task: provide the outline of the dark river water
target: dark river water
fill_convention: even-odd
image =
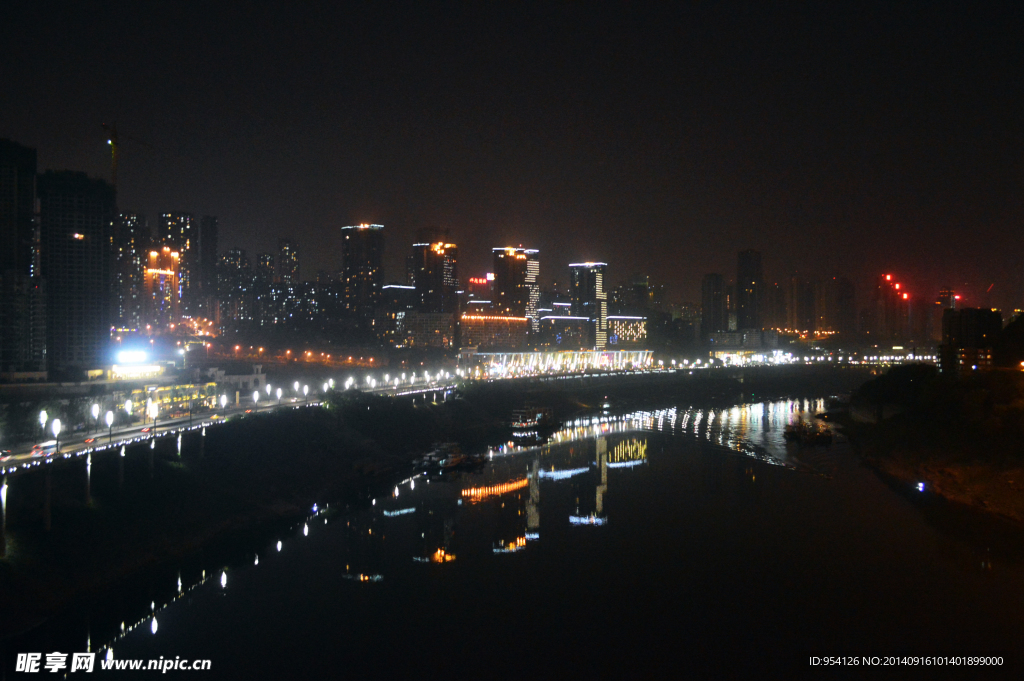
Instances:
[[[119,659],[210,659],[211,671],[177,675],[213,679],[370,678],[700,678],[836,676],[840,670],[811,669],[810,656],[1004,656],[1003,668],[933,668],[927,676],[992,677],[1019,670],[1024,656],[1024,567],[1018,530],[949,506],[910,485],[888,485],[861,463],[841,437],[829,447],[801,448],[784,440],[783,426],[824,408],[820,401],[777,401],[720,409],[678,408],[592,416],[566,425],[543,448],[498,448],[481,471],[444,478],[411,477],[380,492],[360,509],[316,508],[306,521],[250,546],[237,547],[152,575],[86,611],[71,614],[7,644],[8,652],[93,651]],[[130,671],[105,674],[131,679]]]

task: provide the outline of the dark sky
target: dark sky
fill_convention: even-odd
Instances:
[[[991,304],[1021,307],[1024,200],[1024,23],[1019,3],[758,3],[747,5],[704,2],[601,4],[587,2],[343,3],[80,3],[8,2],[0,3],[0,135],[39,149],[39,168],[72,168],[109,178],[109,155],[101,122],[116,121],[123,138],[118,205],[149,215],[173,209],[220,216],[222,249],[273,250],[280,235],[298,239],[304,276],[340,265],[339,227],[364,221],[386,225],[389,280],[404,276],[403,260],[417,226],[449,226],[460,248],[460,275],[477,275],[489,269],[490,247],[519,243],[541,249],[542,277],[563,282],[568,261],[605,259],[613,282],[641,271],[668,285],[675,300],[698,300],[700,276],[712,270],[735,276],[737,249],[762,249],[767,277],[848,275],[863,287],[882,271],[896,272],[915,294],[932,298],[941,283],[964,288],[976,303],[993,282]]]

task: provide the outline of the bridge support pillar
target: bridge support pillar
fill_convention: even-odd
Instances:
[[[48,532],[51,530],[52,522],[51,504],[52,500],[52,464],[46,466],[44,485],[44,497],[43,512],[44,530]]]
[[[92,465],[91,460],[91,452],[87,453],[86,464],[86,473],[85,496],[85,503],[87,507],[91,506],[91,469]]]
[[[0,557],[6,556],[6,524],[7,504],[8,482],[6,474],[0,484]]]

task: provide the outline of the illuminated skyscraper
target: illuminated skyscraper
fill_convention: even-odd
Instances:
[[[145,288],[148,304],[148,323],[154,331],[164,331],[181,322],[180,300],[180,254],[172,250],[170,246],[163,246],[158,249],[149,250],[148,265],[145,271]]]
[[[299,257],[296,244],[292,240],[283,238],[278,240],[278,259],[277,266],[278,270],[277,279],[280,283],[297,285],[301,281],[300,276]]]
[[[161,215],[158,231],[152,245],[156,250],[166,246],[179,254],[180,268],[179,283],[183,312],[191,315],[196,304],[194,298],[198,298],[199,288],[199,264],[200,260],[199,241],[199,225],[191,214],[182,212],[170,212]]]
[[[457,265],[458,259],[458,246],[452,242],[450,230],[433,227],[418,230],[408,262],[411,284],[416,287],[420,312],[439,313],[456,313],[458,304],[457,292],[459,286]]]
[[[540,297],[538,250],[512,247],[492,248],[494,263],[493,299],[492,308],[500,313],[527,317],[530,321],[531,331],[536,332],[538,328],[538,309]]]
[[[104,181],[90,178],[83,173],[70,171],[48,171],[39,176],[41,271],[47,282],[47,363],[52,379],[54,374],[77,377],[81,371],[98,367],[105,363],[113,317],[111,311],[113,295],[113,261],[111,244],[115,209],[114,188]]]
[[[383,225],[360,224],[360,225],[342,227],[342,263],[343,304],[346,312],[363,320],[372,320],[376,308],[380,305],[383,281],[383,266],[384,240]]]
[[[607,343],[607,295],[604,288],[607,264],[599,262],[570,263],[570,294],[572,316],[585,317],[591,320],[594,331],[593,344],[596,349],[603,350]]]
[[[148,306],[144,273],[148,263],[149,229],[145,216],[137,213],[120,213],[114,225],[114,247],[115,309],[116,323],[119,329],[139,331],[145,324]]]

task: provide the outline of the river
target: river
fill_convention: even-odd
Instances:
[[[544,447],[493,449],[482,470],[445,477],[412,476],[378,491],[357,508],[317,507],[304,522],[248,544],[211,552],[144,577],[6,644],[9,677],[15,652],[90,651],[117,659],[210,659],[209,679],[461,677],[730,677],[743,673],[792,673],[808,669],[811,656],[1003,656],[1005,665],[1019,665],[1024,633],[1024,570],[1018,529],[946,505],[913,487],[886,483],[864,466],[841,436],[828,448],[787,444],[783,427],[824,408],[821,400],[787,400],[710,409],[687,406],[625,413],[601,412],[565,425]],[[976,678],[977,670],[960,669],[965,678]]]

